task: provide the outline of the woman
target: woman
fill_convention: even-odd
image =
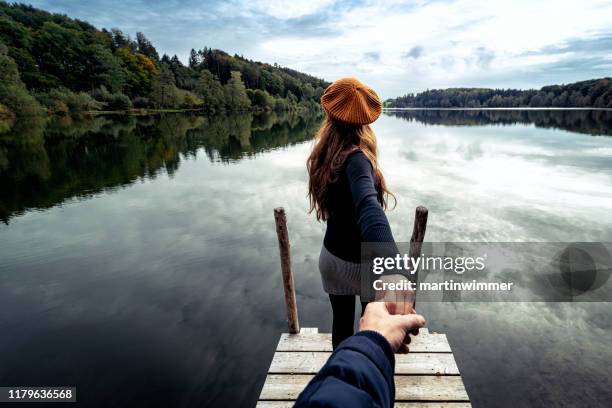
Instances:
[[[315,211],[317,219],[328,222],[319,261],[319,267],[325,292],[329,294],[333,315],[332,343],[335,350],[341,341],[351,336],[354,329],[355,295],[361,295],[360,263],[361,259],[361,242],[395,242],[384,210],[387,206],[388,196],[393,196],[387,188],[377,161],[376,137],[369,125],[379,117],[383,105],[375,91],[353,78],[344,78],[333,83],[325,91],[321,99],[321,103],[326,113],[326,117],[316,137],[314,146],[308,160],[310,212]],[[362,300],[362,314],[366,304]]]

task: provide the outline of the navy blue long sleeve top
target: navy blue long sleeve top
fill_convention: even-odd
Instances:
[[[343,341],[334,352],[320,371],[310,382],[298,397],[294,407],[314,407],[387,408],[392,407],[395,398],[394,369],[395,360],[393,350],[385,338],[377,332],[371,331],[363,331]]]
[[[361,150],[357,150],[345,160],[340,176],[337,181],[330,186],[328,194],[328,200],[329,214],[324,242],[325,248],[334,255],[346,261],[357,263],[361,263],[361,242],[395,242],[386,216],[377,198],[377,192],[375,188],[375,177],[372,166],[369,160]]]

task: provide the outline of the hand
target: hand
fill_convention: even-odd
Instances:
[[[400,353],[407,353],[410,340],[409,334],[412,332],[418,333],[418,329],[424,326],[426,322],[423,316],[416,314],[391,314],[389,309],[394,308],[393,303],[377,302],[370,302],[366,308],[362,318],[360,320],[359,331],[370,330],[376,331],[385,337],[395,352]]]
[[[377,291],[375,297],[376,301],[383,301],[388,303],[388,309],[391,314],[408,314],[415,313],[413,308],[416,295],[415,290],[393,290],[388,289]],[[398,285],[403,282],[407,282],[407,278],[399,274],[395,274],[391,275],[383,275],[380,279],[385,285],[392,284]]]

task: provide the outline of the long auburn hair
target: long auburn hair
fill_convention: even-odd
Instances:
[[[349,155],[357,150],[361,150],[369,160],[373,168],[375,187],[377,194],[377,200],[385,210],[388,205],[388,197],[392,196],[395,202],[395,196],[387,188],[386,183],[377,161],[377,149],[376,136],[369,125],[352,125],[333,120],[326,116],[315,138],[315,143],[307,161],[307,170],[309,175],[308,194],[310,202],[310,213],[315,211],[317,220],[326,221],[330,216],[329,210],[328,193],[330,185],[339,179],[344,162]]]

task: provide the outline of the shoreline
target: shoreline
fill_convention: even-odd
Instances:
[[[164,113],[197,113],[209,115],[228,114],[237,114],[250,113],[257,114],[261,113],[284,112],[297,112],[310,111],[310,109],[302,109],[281,110],[281,111],[261,109],[253,109],[237,111],[215,111],[213,112],[202,109],[135,109],[115,111],[96,110],[94,111],[84,111],[83,114],[95,116],[96,115],[120,115],[143,116]]]
[[[427,111],[431,110],[450,111],[586,111],[590,110],[597,111],[612,111],[612,108],[584,107],[483,107],[479,108],[457,107],[444,108],[440,107],[413,107],[401,108],[383,107],[381,111]],[[164,113],[200,113],[210,115],[227,114],[277,112],[273,110],[255,110],[233,111],[221,111],[211,112],[201,109],[132,109],[121,111],[106,111],[102,110],[90,111],[85,111],[84,114],[93,116],[98,115],[122,115],[143,116]],[[298,111],[303,111],[308,109],[296,109],[281,112]]]
[[[204,112],[203,110],[197,109],[132,109],[128,110],[124,110],[118,111],[106,110],[84,111],[85,114],[92,115],[100,114],[109,115],[142,115],[160,113],[176,113],[199,112]]]

